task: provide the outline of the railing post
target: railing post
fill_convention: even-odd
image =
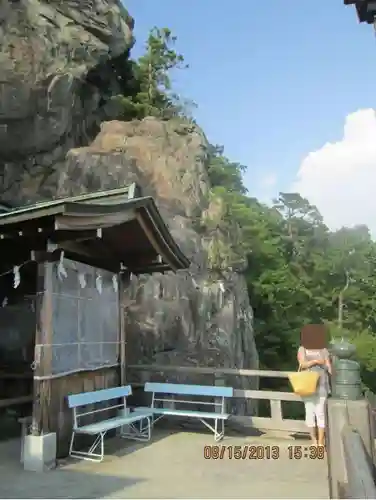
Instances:
[[[271,416],[272,421],[278,423],[276,422],[280,422],[283,420],[282,413],[282,401],[280,400],[270,400]]]
[[[268,434],[275,437],[284,438],[291,438],[291,436],[295,432],[292,430],[286,430],[284,424],[282,406],[282,400],[278,400],[270,399],[271,425],[274,429],[268,431]]]
[[[173,395],[171,395],[171,401],[170,401],[163,403],[163,407],[167,408],[171,410],[174,410],[176,407],[175,396]]]
[[[222,388],[225,384],[225,377],[220,373],[214,373],[214,385],[217,386],[222,386]],[[217,413],[221,413],[222,411],[220,406],[219,406],[222,402],[222,397],[218,398],[215,398],[215,412]],[[226,406],[226,398],[224,401],[224,406]],[[224,408],[225,413],[226,412],[226,408]]]
[[[176,400],[175,402],[176,396],[174,395],[170,395],[170,401],[166,402],[163,403],[163,407],[167,408],[171,410],[177,409],[176,408]],[[165,375],[163,372],[162,375],[163,379],[166,379]],[[184,399],[184,398],[185,397],[181,398]],[[177,399],[179,399],[178,397]]]
[[[341,342],[333,343],[331,351],[335,354],[335,358],[333,362],[332,371],[332,398],[341,399],[354,401],[363,399],[361,388],[360,366],[358,362],[350,358],[354,355],[356,350],[355,346],[343,340],[339,341]]]

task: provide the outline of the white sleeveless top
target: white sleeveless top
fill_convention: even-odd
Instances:
[[[328,371],[327,366],[315,365],[307,369],[310,371],[317,371],[320,375],[316,394],[322,397],[326,397],[330,392],[329,375]],[[315,350],[306,349],[302,346],[300,346],[298,351],[303,357],[305,361],[309,361],[317,359],[329,360],[329,353],[327,349],[323,349]]]

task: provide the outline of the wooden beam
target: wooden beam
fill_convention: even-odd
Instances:
[[[218,374],[237,375],[253,377],[282,378],[287,378],[292,372],[283,371],[261,370],[241,369],[237,369],[214,367],[202,367],[182,366],[160,365],[149,365],[142,364],[138,365],[129,365],[128,370],[158,372],[172,372],[181,373],[204,374]]]
[[[83,238],[82,240],[70,241],[62,241],[58,243],[60,249],[67,253],[67,257],[82,263],[114,272],[118,272],[120,268],[120,263],[117,258],[105,250],[103,243],[101,245],[97,244],[96,239],[91,239]],[[92,250],[82,244],[85,242],[89,242],[93,245]]]
[[[341,434],[344,451],[347,482],[346,488],[347,492],[346,498],[376,498],[376,489],[374,477],[374,467],[370,456],[366,449],[362,438],[359,432],[354,428],[349,425],[345,425]]]
[[[59,247],[65,250],[90,259],[107,262],[117,262],[118,264],[117,270],[121,269],[120,268],[120,260],[117,255],[109,251],[108,247],[104,241],[99,238],[95,237],[96,238],[84,238],[79,241],[62,241],[59,243]]]
[[[80,209],[82,212],[82,204],[77,214],[73,215],[66,214],[58,215],[55,218],[54,224],[55,230],[74,230],[78,231],[91,229],[95,230],[103,225],[108,228],[122,225],[135,219],[135,214],[133,209],[130,209],[126,212],[122,211],[122,212],[109,213],[108,210],[110,209],[109,205],[102,204],[103,212],[102,214],[92,213],[90,215],[90,209],[95,205],[86,204],[86,213],[80,213]],[[95,206],[97,210],[99,206]]]
[[[92,258],[94,257],[92,252],[91,252],[84,248],[81,244],[74,241],[61,241],[59,244],[59,248],[60,248],[65,251],[71,252],[85,257]]]
[[[104,259],[96,257],[90,257],[67,250],[65,253],[65,257],[72,260],[100,269],[106,270],[115,274],[119,272],[120,267],[120,263],[115,259],[112,260],[108,259]]]
[[[234,398],[239,398],[259,400],[280,401],[292,401],[303,402],[301,397],[293,393],[286,392],[282,391],[252,390],[234,389]],[[143,387],[145,383],[139,382],[129,382],[132,386],[137,387]]]
[[[136,212],[136,218],[145,234],[148,239],[158,255],[160,255],[166,263],[170,266],[172,270],[176,271],[176,267],[165,254],[165,253],[152,232],[148,227],[143,218],[140,212]]]
[[[20,373],[0,372],[0,379],[3,380],[3,379],[10,380],[28,380],[33,379],[33,374],[32,372]]]
[[[78,242],[96,239],[100,237],[97,229],[93,230],[58,230],[51,233],[50,240],[53,242],[58,243],[71,241]]]
[[[28,396],[23,396],[12,398],[0,399],[0,408],[4,408],[20,404],[23,404],[28,403],[33,401],[33,395],[26,395]]]
[[[135,253],[134,252],[130,253],[126,253],[126,249],[124,249],[124,256],[123,261],[131,262],[133,266],[141,267],[143,266],[147,266],[151,264],[161,264],[158,262],[157,255],[154,250],[146,252],[141,249],[139,252]]]
[[[302,402],[301,397],[292,392],[277,391],[263,390],[252,390],[234,389],[234,397],[239,398],[275,401],[297,401]]]

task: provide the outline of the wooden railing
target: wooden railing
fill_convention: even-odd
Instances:
[[[327,427],[328,473],[330,498],[376,498],[376,493],[374,467],[375,461],[374,420],[369,398],[363,398],[356,400],[345,400],[330,398],[327,404]]]
[[[374,466],[370,459],[361,437],[359,433],[349,425],[345,425],[342,431],[342,440],[344,452],[347,481],[346,489],[344,497],[354,499],[376,499],[376,488],[374,480]]]
[[[212,383],[216,385],[231,385],[234,389],[234,398],[256,401],[265,400],[270,401],[270,417],[263,417],[248,415],[233,414],[231,418],[231,421],[244,427],[248,427],[263,431],[275,431],[289,434],[300,433],[307,433],[307,429],[303,420],[296,420],[283,417],[282,401],[292,401],[301,402],[301,398],[292,392],[265,390],[241,389],[227,382],[225,378],[238,377],[275,378],[282,378],[287,379],[289,372],[262,370],[256,370],[221,368],[205,367],[179,366],[151,365],[128,365],[127,370],[127,379],[133,386],[142,385],[147,381],[165,381],[169,374],[186,374],[189,384],[189,376],[206,375],[212,376]],[[134,379],[139,378],[138,382]]]

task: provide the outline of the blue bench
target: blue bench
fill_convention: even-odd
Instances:
[[[151,407],[149,409],[153,414],[153,424],[165,416],[184,417],[197,419],[213,432],[215,441],[220,441],[224,436],[224,422],[231,416],[225,412],[225,398],[233,396],[233,388],[229,387],[212,386],[190,385],[147,382],[144,387],[145,393],[152,393]],[[192,409],[192,405],[204,405],[208,407],[208,411],[201,411]],[[167,403],[172,404],[178,403],[186,407],[178,409],[164,406]],[[178,399],[173,396],[197,397],[197,399]],[[214,426],[208,423],[208,421],[214,421]],[[214,401],[207,400],[215,397]]]
[[[126,438],[142,441],[146,441],[150,440],[151,434],[151,428],[152,412],[141,411],[137,410],[130,412],[126,405],[126,398],[132,394],[132,390],[130,386],[122,386],[113,388],[71,395],[68,396],[68,406],[73,409],[73,427],[69,451],[71,457],[101,462],[104,457],[104,437],[108,431],[119,428],[121,429],[120,436]],[[95,437],[94,441],[88,451],[74,450],[74,442],[76,434],[85,434]],[[107,412],[110,410],[116,410],[118,415],[111,418],[101,418],[103,412]],[[83,420],[86,417],[95,415],[95,423],[85,424]],[[100,453],[95,452],[100,446]],[[87,408],[91,404],[91,409]]]

